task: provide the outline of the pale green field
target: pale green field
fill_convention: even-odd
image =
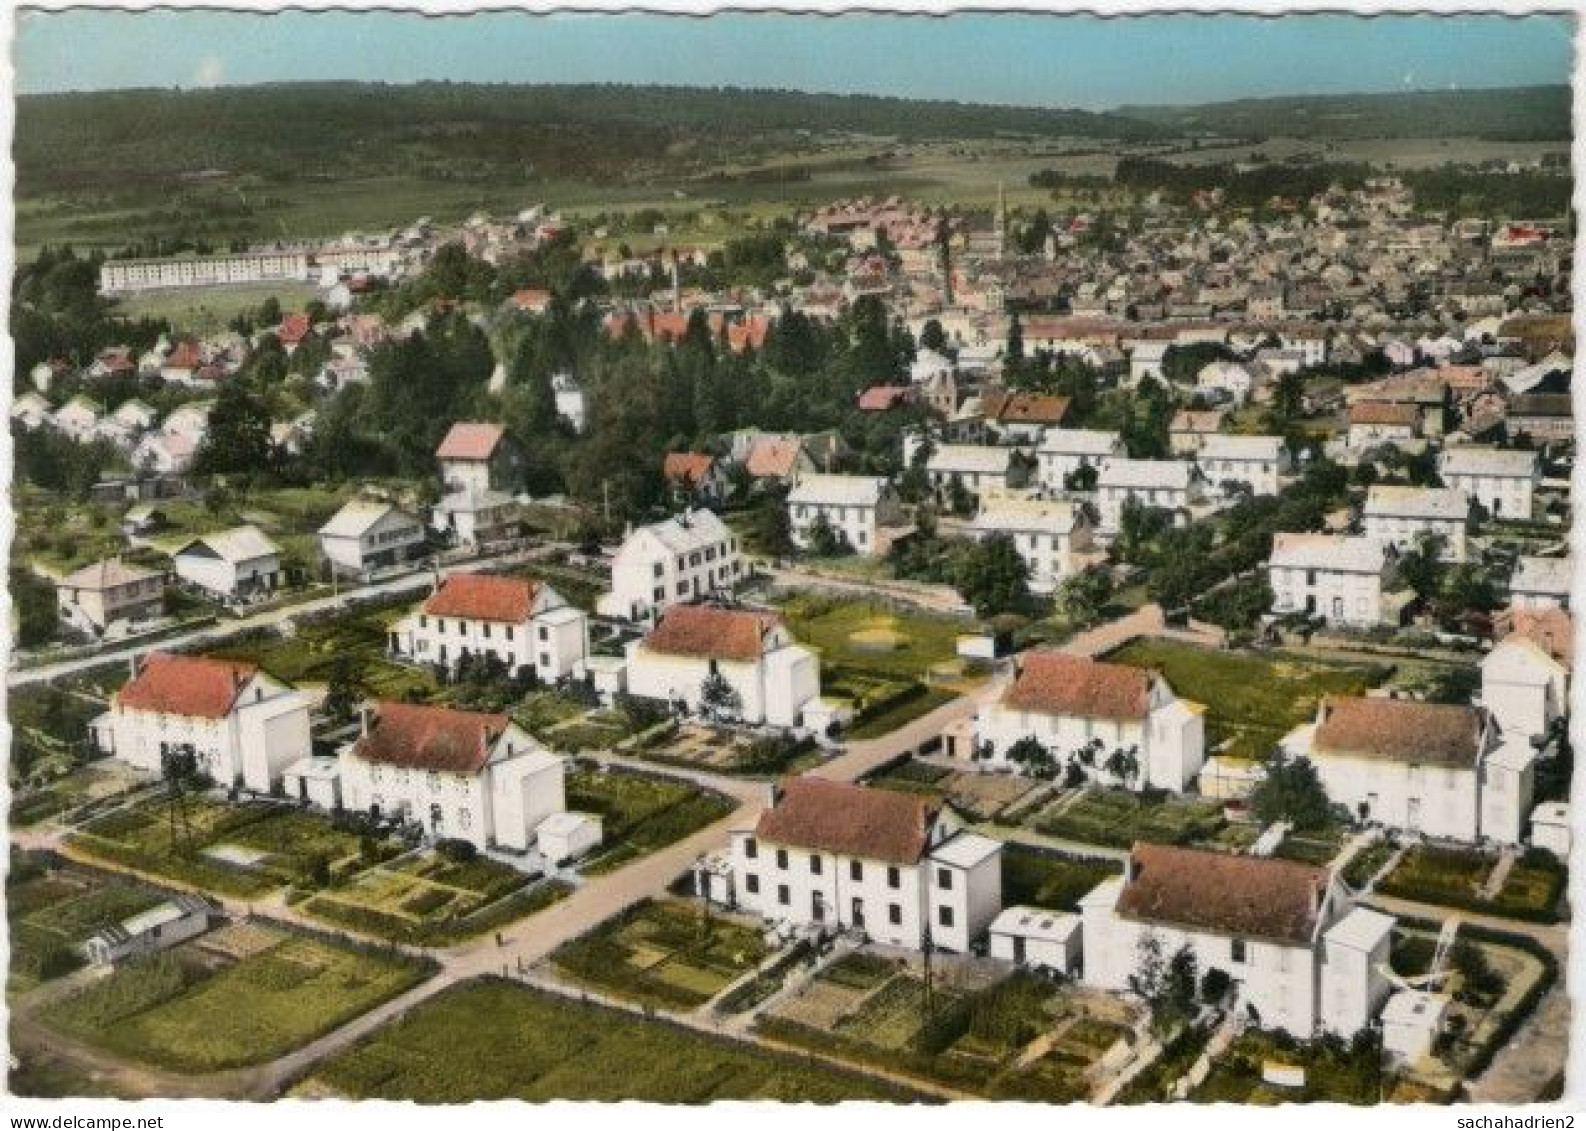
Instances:
[[[318,295],[318,288],[310,283],[272,283],[266,284],[194,288],[171,288],[137,294],[118,300],[116,312],[130,318],[152,317],[167,319],[177,332],[187,331],[205,336],[223,330],[237,314],[254,310],[271,297],[277,299],[283,311],[300,310]]]

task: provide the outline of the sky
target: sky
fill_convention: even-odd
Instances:
[[[403,83],[430,79],[523,83],[586,82],[762,87],[1100,110],[1128,103],[1189,103],[1248,97],[1568,82],[1572,58],[1572,21],[1562,16],[1298,16],[1156,15],[1134,18],[963,13],[950,16],[730,14],[706,18],[649,14],[493,13],[444,18],[391,12],[288,12],[266,15],[218,11],[75,10],[20,13],[14,55],[20,93],[158,86],[189,88],[319,79],[352,79]]]

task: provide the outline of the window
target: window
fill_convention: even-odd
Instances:
[[[902,919],[900,904],[889,904],[888,911],[888,915],[889,923],[896,925],[901,925]]]
[[[752,874],[748,874],[745,879],[746,891],[751,894],[757,894],[760,889],[760,883],[758,875]]]
[[[788,867],[788,855],[786,850],[779,848],[776,852],[776,863],[779,870],[786,870]]]
[[[538,629],[538,639],[543,642],[548,641],[549,637],[549,631],[547,626],[541,625]]]
[[[953,886],[952,881],[953,877],[951,871],[946,868],[937,868],[937,879],[938,887],[942,890],[951,890]]]
[[[887,883],[889,888],[898,889],[901,885],[900,870],[895,866],[889,866],[887,872]]]
[[[850,861],[850,877],[852,881],[858,882],[863,880],[863,866],[861,862],[857,860]]]
[[[1231,961],[1235,963],[1243,964],[1248,962],[1247,947],[1245,940],[1239,939],[1233,939],[1231,946]]]
[[[510,626],[504,628],[505,641],[512,642],[514,638],[514,629]]]
[[[945,928],[951,928],[954,924],[954,915],[952,906],[943,905],[938,908],[938,919],[939,925]]]
[[[811,854],[809,861],[810,874],[814,875],[822,875],[822,859],[819,855]]]
[[[754,837],[745,838],[744,845],[744,854],[747,859],[756,859],[758,855],[758,847],[757,842]]]
[[[663,564],[657,561],[653,566],[653,575],[656,579],[662,577],[663,573]]]
[[[490,639],[490,627],[488,624],[483,626],[483,630],[486,641]]]
[[[789,888],[786,884],[778,886],[777,893],[777,899],[779,904],[785,906],[790,905],[790,899]]]
[[[421,629],[427,627],[427,616],[423,615],[420,615],[419,620],[419,626]]]

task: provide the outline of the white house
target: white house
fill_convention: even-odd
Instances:
[[[11,420],[18,423],[26,430],[31,431],[51,421],[51,407],[48,401],[36,391],[30,390],[17,396],[13,401],[10,412]]]
[[[1281,480],[1292,470],[1289,454],[1281,436],[1215,434],[1204,437],[1196,456],[1196,463],[1205,482],[1217,487],[1230,481],[1245,484],[1255,496],[1276,495],[1281,487]]]
[[[1393,560],[1393,550],[1374,538],[1342,535],[1276,533],[1268,566],[1269,583],[1274,595],[1272,611],[1279,616],[1297,614],[1322,618],[1334,626],[1366,628],[1389,622],[1384,596]]]
[[[112,558],[86,566],[62,578],[56,585],[58,607],[61,617],[78,630],[98,636],[118,622],[133,623],[158,618],[163,610],[164,580],[160,573],[125,564],[120,558]]]
[[[195,755],[199,768],[222,785],[239,785],[258,792],[268,791],[281,777],[282,768],[311,753],[308,698],[250,664],[201,657],[155,652],[145,657],[134,676],[111,699],[110,709],[91,724],[95,741],[103,751],[153,775],[161,772],[164,753],[187,748]]]
[[[690,712],[708,711],[748,723],[790,727],[799,726],[805,709],[819,699],[819,661],[815,653],[797,644],[779,618],[771,613],[707,605],[675,605],[665,611],[656,627],[643,639],[630,643],[627,649],[627,683],[630,694],[680,704]],[[703,697],[708,685],[721,680],[738,702],[707,706]]]
[[[451,491],[503,491],[515,488],[521,471],[521,455],[500,424],[460,420],[451,427],[436,452],[444,485]]]
[[[1136,789],[1155,788],[1183,791],[1194,781],[1204,760],[1204,720],[1199,710],[1179,700],[1161,675],[1138,668],[1093,660],[1056,651],[1038,650],[1025,654],[1016,678],[1001,699],[983,707],[975,720],[973,750],[948,749],[951,756],[980,755],[973,764],[982,769],[1019,768],[1007,758],[1011,749],[1022,740],[1033,737],[1053,756],[1060,771],[1076,765],[1094,780]]]
[[[1127,992],[1141,961],[1143,940],[1154,939],[1165,960],[1187,946],[1201,971],[1221,970],[1230,977],[1236,1012],[1266,1028],[1280,1029],[1305,1039],[1320,1031],[1349,1037],[1367,1027],[1392,989],[1387,973],[1393,918],[1353,905],[1344,889],[1326,869],[1294,861],[1164,845],[1136,843],[1121,877],[1109,878],[1082,899],[1084,984],[1111,992]]]
[[[232,529],[202,536],[187,542],[172,554],[176,576],[225,600],[242,600],[263,596],[280,587],[284,580],[278,547],[254,525],[244,525]]]
[[[497,490],[476,488],[470,486],[455,491],[441,498],[432,509],[430,526],[444,537],[461,546],[474,547],[511,538],[518,533],[518,506],[511,496]]]
[[[530,669],[541,682],[554,682],[571,673],[588,655],[587,616],[549,586],[536,580],[474,573],[456,573],[446,578],[418,609],[391,627],[389,641],[392,651],[409,660],[454,670],[468,657],[493,656],[513,676]]]
[[[1036,452],[1039,481],[1049,491],[1060,491],[1066,488],[1068,478],[1082,466],[1099,467],[1102,462],[1123,457],[1126,452],[1120,436],[1117,432],[1054,428],[1046,430]]]
[[[1166,352],[1176,344],[1173,340],[1138,340],[1129,345],[1129,363],[1128,384],[1132,387],[1149,378],[1159,381],[1164,380],[1163,368]]]
[[[988,951],[991,957],[1023,966],[1048,970],[1070,976],[1077,974],[1080,968],[1082,941],[1082,924],[1079,915],[1035,907],[1015,906],[1006,908],[990,923]]]
[[[1481,703],[1491,712],[1504,736],[1519,735],[1531,740],[1547,735],[1555,723],[1568,714],[1574,631],[1570,614],[1558,609],[1512,611],[1507,618],[1512,628],[1481,661]]]
[[[363,576],[372,570],[409,561],[422,555],[426,542],[425,528],[420,520],[391,503],[372,499],[354,499],[341,508],[318,532],[321,555],[334,571],[344,575]]]
[[[1131,500],[1145,508],[1182,512],[1202,499],[1202,479],[1196,465],[1185,461],[1115,458],[1104,461],[1100,466],[1097,482],[1100,533],[1110,535],[1120,531],[1125,504]]]
[[[536,831],[543,821],[565,810],[564,764],[507,716],[385,701],[364,715],[361,734],[341,752],[342,794],[346,808],[416,821],[430,839],[461,839],[480,847],[525,852],[533,845]]]
[[[66,402],[60,409],[56,410],[51,419],[55,427],[76,442],[87,442],[95,437],[103,411],[102,405],[85,395],[78,394]]]
[[[962,954],[984,933],[1001,907],[1001,842],[968,832],[939,799],[808,777],[790,778],[754,830],[733,832],[730,845],[731,899],[736,906],[772,921],[837,930],[859,929],[878,943],[918,950],[930,946]]]
[[[1417,404],[1379,401],[1364,401],[1351,405],[1348,411],[1348,425],[1347,442],[1351,449],[1362,451],[1383,445],[1397,446],[1415,440],[1420,433],[1423,412]]]
[[[1462,489],[1380,485],[1369,488],[1363,512],[1363,534],[1403,551],[1413,549],[1425,534],[1443,538],[1443,558],[1463,562],[1467,549],[1467,528],[1471,515],[1470,498]]]
[[[1091,526],[1081,507],[1067,500],[997,498],[984,502],[973,523],[977,537],[984,538],[996,534],[1008,535],[1028,569],[1028,587],[1035,593],[1049,593],[1076,569],[1075,553],[1090,550],[1093,544]]]
[[[1315,721],[1291,732],[1282,742],[1287,753],[1311,760],[1331,801],[1346,807],[1354,818],[1417,834],[1473,842],[1483,837],[1507,844],[1519,843],[1531,808],[1535,753],[1526,738],[1504,738],[1489,712],[1468,706],[1395,699],[1329,696],[1320,703]]]
[[[711,510],[690,510],[672,518],[630,530],[615,554],[611,566],[611,591],[598,598],[597,611],[602,615],[647,623],[672,604],[730,593],[747,575],[738,538]]]
[[[1509,450],[1483,446],[1468,445],[1446,447],[1439,457],[1438,472],[1445,486],[1466,490],[1492,517],[1526,519],[1531,517],[1535,490],[1541,479],[1540,465],[1535,451]]]
[[[944,491],[955,480],[972,494],[983,495],[993,490],[1011,486],[1012,460],[1017,449],[1003,446],[957,444],[936,445],[926,463],[926,474],[933,488]]]
[[[812,474],[803,476],[789,494],[787,502],[793,543],[802,550],[811,546],[811,529],[822,516],[833,531],[842,536],[857,553],[868,556],[878,553],[878,531],[880,527],[900,523],[902,514],[895,492],[883,477]]]
[[[1552,608],[1569,609],[1573,570],[1573,562],[1571,557],[1555,558],[1531,556],[1520,556],[1510,579],[1510,604],[1513,609],[1539,609]]]

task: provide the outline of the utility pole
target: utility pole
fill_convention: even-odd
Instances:
[[[609,479],[603,478],[602,482],[603,504],[604,519],[609,528],[611,518],[611,514],[609,484]]]
[[[930,924],[927,916],[923,927],[922,942],[925,1016],[927,1021],[934,1016],[934,992],[932,955],[934,946]],[[926,912],[928,917],[928,906]]]

